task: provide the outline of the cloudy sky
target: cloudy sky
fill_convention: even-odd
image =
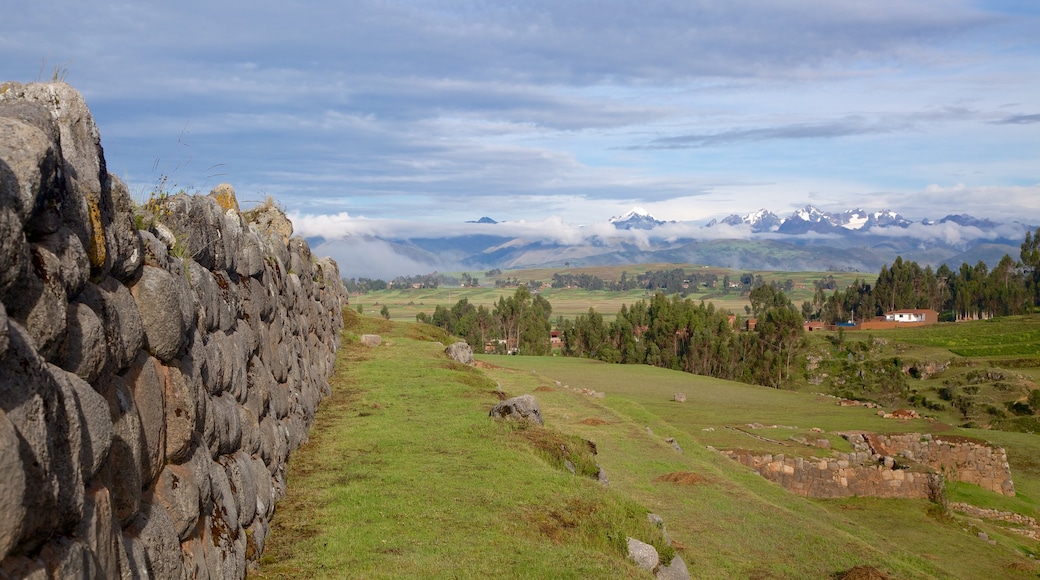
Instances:
[[[1040,223],[1040,4],[1032,0],[746,0],[712,1],[536,0],[210,1],[148,2],[8,0],[0,17],[0,80],[49,79],[57,66],[85,96],[99,126],[108,164],[142,198],[165,175],[167,187],[206,191],[223,180],[234,184],[244,205],[272,194],[296,217],[298,231],[308,234],[436,227],[480,218],[552,224],[595,224],[640,205],[661,219],[703,221],[766,208],[783,215],[810,202],[826,210],[891,208],[914,220],[964,212],[986,217]]]

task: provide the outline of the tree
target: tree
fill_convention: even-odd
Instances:
[[[521,338],[526,320],[525,317],[530,307],[531,299],[530,290],[525,286],[519,286],[511,297],[500,297],[492,314],[500,326],[507,343],[507,349],[514,349],[518,355],[521,347]]]
[[[790,368],[792,360],[802,340],[804,333],[804,322],[800,314],[792,306],[775,306],[765,311],[758,321],[756,328],[763,347],[763,360],[772,362],[771,366],[776,366],[775,375],[776,381],[768,380],[777,389],[786,377],[790,377],[791,372]],[[774,375],[770,369],[765,371],[770,378]],[[770,355],[775,355],[775,362],[770,360]]]
[[[1030,291],[1032,299],[1034,305],[1040,304],[1040,227],[1033,233],[1027,232],[1024,240],[1021,246],[1020,258],[1023,265],[1027,270],[1027,287]]]
[[[390,320],[390,312],[388,306],[384,304],[381,309],[380,312],[384,319]]]

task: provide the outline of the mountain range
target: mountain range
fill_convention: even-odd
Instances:
[[[555,221],[536,224],[495,220],[487,216],[448,229],[437,235],[360,235],[310,240],[317,251],[337,258],[345,276],[387,277],[442,271],[663,263],[690,263],[746,270],[816,271],[859,271],[873,273],[899,256],[935,267],[945,263],[954,268],[983,261],[992,267],[1007,253],[1017,260],[1024,235],[1036,227],[1017,222],[1003,223],[964,214],[951,214],[939,219],[909,220],[893,210],[868,211],[858,208],[833,213],[808,205],[784,217],[766,209],[703,223],[659,219],[640,207],[600,223],[572,226]]]

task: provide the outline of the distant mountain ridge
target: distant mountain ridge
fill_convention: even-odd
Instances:
[[[638,229],[647,230],[668,223],[663,221],[655,219],[649,212],[639,207],[635,207],[627,213],[621,216],[612,217],[607,221],[615,226],[615,228],[622,230],[627,230]]]
[[[945,262],[952,267],[984,261],[991,267],[1006,253],[1017,260],[1024,234],[1036,227],[1017,222],[1004,223],[954,212],[938,220],[912,220],[891,209],[871,211],[861,208],[832,212],[808,204],[784,217],[766,209],[703,223],[662,219],[639,207],[598,224],[570,225],[551,220],[540,226],[536,223],[497,220],[486,216],[456,226],[442,236],[431,235],[359,236],[313,241],[320,252],[337,257],[349,277],[351,264],[367,264],[357,268],[387,276],[446,271],[652,263],[690,263],[750,270],[855,271],[873,273],[899,256],[934,268]]]
[[[881,227],[895,227],[906,228],[914,222],[891,210],[868,212],[860,207],[838,213],[827,212],[807,204],[804,208],[795,211],[788,218],[781,218],[771,211],[764,209],[744,215],[732,214],[719,222],[711,221],[707,227],[712,227],[720,223],[733,226],[748,225],[753,233],[775,232],[795,235],[809,232],[824,233],[832,233],[841,229],[849,231],[858,231]],[[965,223],[975,219],[970,216],[964,215]],[[947,216],[944,220],[950,219],[955,216]]]

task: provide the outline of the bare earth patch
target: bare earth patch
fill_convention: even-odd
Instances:
[[[658,476],[654,481],[673,483],[683,485],[691,486],[705,481],[705,478],[694,472],[674,472]]]
[[[551,391],[555,390],[548,386],[540,386],[533,390],[536,392],[553,392]]]
[[[594,417],[590,417],[580,421],[580,424],[588,425],[593,426],[598,426],[608,424],[608,422],[602,419]]]

